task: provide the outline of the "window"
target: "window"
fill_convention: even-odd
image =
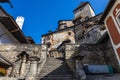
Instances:
[[[82,11],[82,9],[79,9],[79,11]]]
[[[71,32],[68,32],[69,37],[71,34]]]
[[[88,20],[90,18],[87,16],[86,15],[85,20]]]
[[[117,19],[118,24],[120,25],[120,14],[118,14]]]
[[[46,42],[47,48],[50,48],[51,44],[49,41],[47,44]]]
[[[120,11],[119,14],[116,16],[117,20],[116,18],[118,25],[119,26],[120,26]],[[118,29],[119,32],[120,28],[120,27],[115,27]]]
[[[50,36],[47,36],[46,38],[46,42],[48,40],[50,40]]]
[[[76,25],[81,23],[81,20],[77,20],[75,23]]]
[[[64,28],[67,28],[67,26],[64,26]]]

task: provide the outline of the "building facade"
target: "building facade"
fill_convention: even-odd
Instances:
[[[59,53],[61,56],[62,54],[58,52],[57,48],[65,41],[68,41],[69,39],[70,43],[75,43],[74,32],[73,24],[72,21],[68,21],[64,20],[66,21],[59,21],[58,24],[58,30],[57,30],[53,32],[47,33],[49,34],[42,35],[42,44],[46,44],[48,48],[48,50],[49,52],[47,53],[52,55],[53,54],[58,54],[59,57]]]
[[[120,1],[118,0],[111,1],[113,0],[111,0],[109,3],[109,4],[104,14],[102,19],[100,20],[103,20],[107,29],[108,33],[110,37],[111,42],[115,52],[115,54],[119,63],[120,66]]]

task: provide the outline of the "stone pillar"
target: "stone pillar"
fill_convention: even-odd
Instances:
[[[25,76],[26,64],[26,55],[24,55],[21,62],[21,66],[19,71],[20,77],[24,77]]]
[[[86,79],[86,75],[83,69],[83,65],[81,61],[77,60],[75,61],[76,63],[76,79],[79,80],[85,80]]]
[[[25,80],[36,80],[37,71],[37,67],[38,61],[41,60],[37,57],[30,57],[30,69],[27,76]]]

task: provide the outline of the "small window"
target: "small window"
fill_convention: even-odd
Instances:
[[[88,20],[90,18],[87,16],[86,15],[85,20]]]
[[[81,23],[80,19],[79,21],[78,19],[75,24],[76,24],[76,25]]]
[[[68,32],[69,37],[71,34],[71,32]]]
[[[64,28],[67,28],[67,26],[64,26]]]
[[[82,9],[78,10],[81,11],[82,11]]]
[[[49,41],[46,45],[47,45],[47,48],[50,48],[51,44]]]
[[[50,40],[50,36],[47,36],[46,38],[46,42],[48,40]]]

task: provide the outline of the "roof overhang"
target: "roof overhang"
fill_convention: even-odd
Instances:
[[[25,43],[24,44],[26,43],[27,45],[28,42],[23,33],[13,18],[10,16],[6,17],[8,16],[0,16],[0,21],[11,34],[21,43]]]
[[[110,0],[102,16],[100,20],[100,22],[104,22],[105,19],[108,14],[116,1],[117,0]]]

